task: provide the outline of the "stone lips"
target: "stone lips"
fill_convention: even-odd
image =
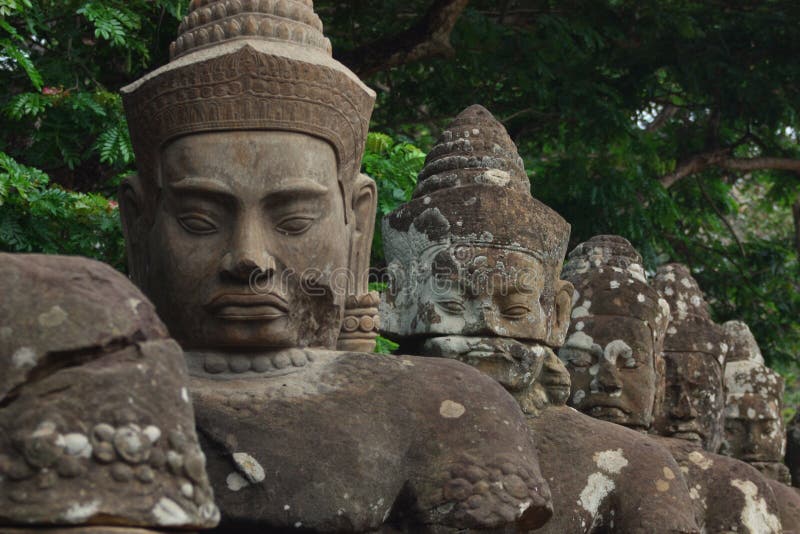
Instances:
[[[530,182],[525,171],[523,162],[513,141],[502,124],[494,118],[490,112],[480,105],[473,105],[458,115],[443,132],[436,144],[428,154],[424,167],[419,175],[419,181],[413,196],[415,198],[443,189],[478,184],[499,186],[530,194]]]
[[[0,525],[114,525],[181,528],[214,527],[219,517],[194,428],[194,416],[188,393],[188,378],[181,348],[169,337],[150,303],[124,276],[104,264],[80,258],[0,254],[0,291],[4,296],[0,319],[0,472]]]
[[[402,262],[413,261],[424,250],[434,244],[457,244],[515,249],[535,256],[548,265],[560,264],[567,247],[570,225],[552,209],[527,194],[495,186],[470,185],[462,187],[441,190],[426,196],[413,199],[384,218],[384,232],[407,234],[411,232],[425,237],[421,239],[396,237],[392,242],[386,242],[386,255],[389,262],[396,260]]]
[[[179,27],[179,35],[169,48],[173,59],[197,49],[212,45],[217,41],[256,37],[268,40],[284,41],[320,49],[328,55],[332,55],[330,42],[323,34],[323,24],[313,9],[313,3],[309,0],[300,1],[292,0],[194,0],[189,7],[189,11]]]
[[[298,54],[306,61],[282,54],[281,46],[245,40],[220,44],[211,49],[182,57],[121,91],[140,173],[149,181],[158,180],[159,172],[156,166],[159,150],[169,141],[180,136],[200,132],[236,130],[282,130],[309,134],[330,142],[337,154],[340,178],[346,185],[355,179],[362,156],[375,94],[361,83],[344,67],[328,58],[327,64],[314,63],[314,58]]]

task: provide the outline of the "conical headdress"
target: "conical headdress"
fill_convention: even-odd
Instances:
[[[496,185],[506,187],[523,193],[530,192],[530,182],[524,169],[524,165],[515,145],[502,124],[483,106],[473,105],[464,110],[449,124],[427,156],[424,168],[420,173],[418,185],[414,194],[415,198],[440,189],[476,184]]]
[[[340,177],[346,187],[358,172],[375,96],[351,71],[331,57],[330,42],[322,35],[322,25],[310,0],[193,0],[180,28],[180,34],[171,47],[172,60],[166,65],[123,89],[122,93],[140,173],[151,181],[159,179],[157,165],[160,149],[172,139],[192,133],[226,130],[283,130],[310,134],[328,141],[337,153]]]

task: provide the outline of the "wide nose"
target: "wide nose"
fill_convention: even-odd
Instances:
[[[609,394],[616,394],[621,393],[623,384],[618,370],[615,363],[602,359],[600,363],[600,367],[598,371],[597,380],[601,390],[602,391]]]
[[[251,281],[252,277],[256,275],[272,276],[276,268],[276,260],[270,252],[270,245],[264,231],[260,228],[260,224],[254,223],[250,224],[241,224],[235,233],[229,250],[223,257],[221,267],[221,275],[239,281]]]
[[[688,420],[694,419],[698,415],[688,395],[682,390],[675,405],[671,410],[671,415],[677,419]]]

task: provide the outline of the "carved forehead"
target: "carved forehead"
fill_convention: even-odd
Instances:
[[[284,182],[300,180],[311,180],[329,185],[330,179],[337,180],[337,165],[334,149],[328,142],[306,134],[276,131],[246,131],[242,132],[215,132],[194,134],[181,137],[168,144],[162,151],[162,171],[166,180],[174,181],[189,175],[205,178],[230,179],[241,180],[248,177],[252,183],[267,188],[277,186]]]

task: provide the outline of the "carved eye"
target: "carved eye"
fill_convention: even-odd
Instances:
[[[502,315],[511,318],[520,318],[526,315],[531,312],[530,308],[526,306],[521,304],[517,304],[509,307],[502,310]]]
[[[294,216],[285,219],[278,223],[277,228],[278,231],[286,235],[297,235],[306,232],[314,222],[315,218],[308,216]]]
[[[202,235],[206,235],[214,233],[218,230],[217,225],[208,217],[204,215],[196,213],[189,214],[178,216],[178,221],[184,229],[191,233]]]
[[[448,301],[439,301],[438,304],[440,306],[449,313],[458,314],[463,313],[465,309],[464,305],[460,302],[455,300],[450,300]]]

